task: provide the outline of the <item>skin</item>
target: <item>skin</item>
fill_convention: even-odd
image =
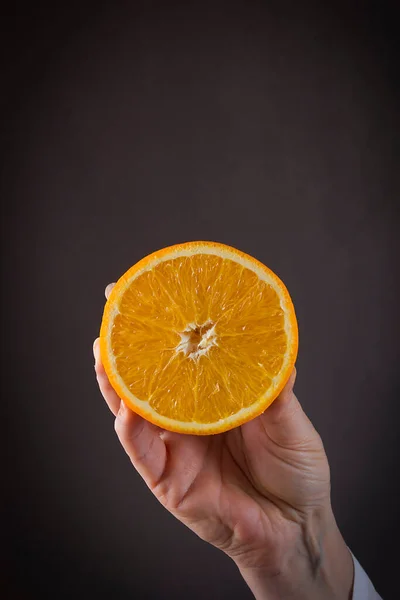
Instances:
[[[115,430],[122,445],[133,465],[162,505],[200,537],[226,553],[235,563],[257,600],[290,599],[302,600],[337,599],[350,600],[352,593],[354,572],[352,558],[335,521],[330,500],[330,477],[329,466],[321,438],[304,412],[293,391],[296,375],[295,369],[281,394],[262,415],[243,425],[225,433],[211,436],[193,436],[166,431],[148,422],[125,406],[110,384],[101,362],[98,339],[94,342],[95,370],[100,390],[115,418]],[[107,298],[114,284],[109,284],[105,292]]]

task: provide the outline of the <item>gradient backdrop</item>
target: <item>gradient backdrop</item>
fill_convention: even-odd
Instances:
[[[3,239],[3,401],[6,447],[4,452],[6,540],[4,570],[7,599],[228,599],[252,598],[231,560],[196,537],[160,506],[131,466],[113,431],[113,419],[98,391],[93,370],[92,343],[98,332],[104,303],[103,288],[144,255],[169,244],[200,238],[229,243],[267,263],[285,281],[296,305],[300,329],[297,394],[323,438],[332,468],[333,502],[338,522],[348,543],[386,600],[398,594],[399,482],[398,420],[399,416],[399,259],[399,175],[399,92],[395,53],[395,18],[388,6],[367,13],[354,2],[301,8],[294,2],[195,3],[101,3],[96,6],[73,0],[56,7],[9,7],[3,21],[2,117],[4,159],[2,163]]]

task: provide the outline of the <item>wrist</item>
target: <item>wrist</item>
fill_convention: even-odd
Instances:
[[[241,559],[235,561],[241,573],[257,600],[291,599],[296,600],[351,600],[354,572],[353,560],[337,525],[330,507],[320,511],[316,511],[309,515],[300,523],[295,525],[298,529],[293,542],[278,551],[273,563],[268,556],[253,563]]]

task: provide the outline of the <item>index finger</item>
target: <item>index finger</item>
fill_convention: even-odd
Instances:
[[[121,401],[119,397],[111,385],[101,360],[99,342],[99,338],[97,338],[93,345],[93,350],[95,361],[95,369],[96,377],[101,393],[112,413],[116,416],[120,407]]]

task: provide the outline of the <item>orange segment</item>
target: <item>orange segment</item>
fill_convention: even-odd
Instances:
[[[141,260],[124,274],[116,284],[105,306],[100,336],[102,360],[111,383],[117,392],[134,411],[164,428],[185,433],[209,434],[228,430],[260,414],[280,392],[290,375],[297,355],[298,335],[294,308],[285,286],[275,274],[255,259],[231,247],[210,242],[190,242],[161,250]]]

